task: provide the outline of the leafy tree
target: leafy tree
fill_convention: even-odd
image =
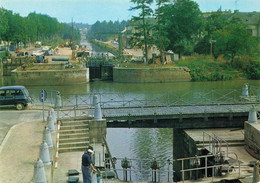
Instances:
[[[8,21],[5,15],[5,10],[2,8],[0,8],[0,40],[5,33],[6,35],[6,33],[8,29]]]
[[[163,51],[167,48],[169,44],[168,33],[166,30],[166,26],[165,25],[168,17],[166,17],[165,9],[164,9],[169,0],[156,0],[157,9],[155,10],[156,22],[157,22],[154,26],[153,40],[156,46],[159,48],[160,52],[160,57],[161,65],[163,62]]]
[[[137,45],[139,46],[143,46],[144,44],[144,56],[147,63],[148,63],[148,45],[149,47],[152,43],[152,40],[150,34],[151,34],[152,26],[152,19],[150,19],[153,12],[151,5],[153,2],[153,0],[132,0],[130,1],[136,4],[136,6],[132,7],[131,10],[136,10],[140,11],[139,16],[133,16],[132,19],[132,26],[134,26],[136,30],[136,31],[132,37],[132,42]]]
[[[256,52],[257,44],[256,38],[254,38],[248,30],[246,25],[241,23],[231,23],[227,25],[222,29],[217,31],[216,31],[213,36],[216,41],[214,51],[215,56],[219,56],[219,55],[223,54],[226,58],[231,59],[231,63],[232,65],[235,56],[242,55],[252,55]]]
[[[170,42],[169,49],[173,49],[173,50],[181,55],[184,54],[189,54],[193,53],[193,48],[196,43],[197,43],[203,28],[203,19],[202,14],[197,3],[190,0],[175,0],[173,4],[169,4],[165,9],[166,13],[166,17],[168,17],[167,25],[167,30]],[[192,50],[190,50],[190,45],[191,47],[192,45]],[[189,46],[187,50],[187,47],[185,46]]]
[[[15,43],[17,44],[21,42],[25,44],[29,42],[34,42],[37,40],[42,41],[47,40],[51,40],[60,37],[70,37],[71,39],[71,34],[72,30],[70,25],[58,22],[56,18],[53,18],[47,15],[37,14],[35,12],[31,13],[26,17],[22,17],[18,14],[14,13],[11,11],[1,8],[0,11],[0,35],[2,40]],[[75,29],[74,31],[74,38],[80,40],[80,35],[79,30]]]
[[[123,22],[115,21],[116,22],[108,21],[110,22],[102,21],[104,22],[97,21],[97,22],[93,24],[88,32],[87,37],[90,39],[96,39],[104,41],[107,41],[116,35],[120,34],[128,23],[127,21],[121,21]]]
[[[226,16],[227,13],[229,14],[230,12],[224,12],[219,11],[209,14],[211,15],[207,17],[205,21],[205,29],[203,33],[203,37],[198,43],[195,47],[194,51],[197,53],[202,54],[207,54],[211,53],[212,49],[213,41],[212,35],[215,31],[223,29],[223,27],[229,23],[228,20],[228,16]]]

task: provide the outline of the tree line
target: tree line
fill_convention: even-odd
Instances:
[[[29,43],[33,43],[36,41],[46,41],[55,39],[59,38],[66,39],[71,39],[72,35],[72,29],[71,25],[65,23],[61,23],[55,18],[53,18],[47,15],[39,14],[35,12],[30,13],[27,17],[23,17],[18,14],[0,7],[0,40],[10,42],[14,44],[22,43],[26,45]],[[73,37],[75,40],[80,39],[80,34],[78,30],[74,27],[73,33]]]
[[[202,54],[211,54],[216,58],[221,55],[223,55],[228,59],[234,60],[234,57],[238,55],[251,55],[256,52],[258,42],[256,37],[253,37],[247,29],[247,25],[242,22],[239,18],[231,18],[232,12],[230,11],[219,11],[206,14],[201,12],[197,3],[191,0],[129,0],[135,5],[129,9],[132,11],[136,11],[140,14],[132,17],[131,21],[115,22],[97,22],[90,28],[89,33],[92,37],[106,42],[111,37],[112,33],[122,31],[126,25],[133,27],[136,31],[131,37],[131,42],[134,47],[135,45],[144,47],[144,55],[147,59],[148,48],[155,44],[162,54],[166,50],[171,50],[182,55],[191,55],[195,53]],[[157,8],[153,8],[155,3]]]
[[[115,35],[117,35],[123,31],[124,29],[129,23],[128,21],[120,21],[122,22],[117,21],[113,22],[114,21],[101,21],[103,22],[98,21],[92,25],[89,30],[87,36],[87,38],[92,39],[97,39],[103,41],[107,41],[112,38],[114,38]]]

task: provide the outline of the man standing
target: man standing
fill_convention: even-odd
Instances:
[[[85,152],[82,156],[82,167],[81,167],[82,169],[83,183],[91,183],[91,169],[95,172],[97,171],[94,167],[92,163],[91,156],[93,154],[93,150],[89,149],[88,148],[87,152]]]

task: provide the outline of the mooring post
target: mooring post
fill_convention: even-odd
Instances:
[[[248,96],[249,95],[248,92],[248,85],[246,84],[244,84],[242,92],[242,96]]]

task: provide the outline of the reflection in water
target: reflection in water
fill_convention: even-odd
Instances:
[[[133,169],[143,170],[136,172],[132,173],[132,180],[138,179],[145,180],[151,180],[151,174],[152,172],[150,167],[151,165],[151,161],[155,158],[160,161],[160,166],[164,170],[168,170],[168,166],[167,161],[168,159],[172,160],[172,129],[158,129],[154,128],[148,129],[113,129],[109,128],[107,131],[107,139],[110,149],[112,156],[119,158],[123,158],[125,157],[134,159],[143,160],[141,164],[139,161],[132,161]],[[163,172],[161,175],[161,180],[167,181],[167,172]],[[120,168],[120,161],[117,166]]]

